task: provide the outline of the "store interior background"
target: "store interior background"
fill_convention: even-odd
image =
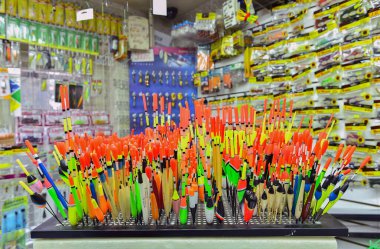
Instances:
[[[88,125],[76,126],[76,132],[80,134],[89,131],[117,132],[121,137],[130,133],[132,116],[131,110],[132,97],[130,93],[133,89],[130,67],[130,58],[115,60],[109,50],[109,35],[99,35],[99,55],[94,55],[39,46],[11,40],[12,45],[17,44],[19,48],[19,59],[12,62],[0,61],[1,68],[13,68],[1,73],[0,77],[18,77],[21,89],[21,117],[15,117],[10,110],[10,100],[0,95],[0,148],[21,143],[23,137],[36,137],[42,141],[38,146],[40,153],[52,172],[57,169],[51,154],[52,146],[50,131],[62,134],[61,126],[23,125],[20,118],[31,117],[36,113],[41,121],[47,113],[60,110],[60,105],[54,101],[54,88],[57,80],[83,87],[83,91],[88,91],[88,96],[83,95],[83,108],[78,116],[87,119]],[[375,146],[371,168],[376,172],[371,175],[360,176],[347,193],[343,199],[329,212],[342,217],[342,222],[352,228],[358,238],[348,239],[360,244],[355,245],[350,242],[339,241],[341,248],[363,248],[380,237],[379,219],[380,196],[378,192],[380,183],[378,147],[379,135],[371,133],[370,125],[379,125],[380,120],[373,118],[362,133],[367,145]],[[222,13],[223,0],[180,0],[168,0],[167,6],[178,8],[178,13],[172,20],[162,16],[154,16],[153,21],[155,47],[197,48],[197,43],[188,38],[176,39],[171,36],[172,26],[186,20],[194,21],[197,12],[211,12]],[[71,73],[31,67],[30,52],[35,50],[54,52],[58,51],[93,60],[93,74]],[[15,150],[11,153],[0,151],[0,209],[6,199],[26,195],[18,185],[19,177],[22,173],[15,163],[16,158],[20,159],[33,171],[25,153]],[[80,1],[80,9],[91,8],[99,12],[103,9],[105,13],[122,18],[126,15],[148,17],[148,9],[150,4],[149,0],[128,0],[128,12],[126,0]],[[233,103],[238,104],[241,99],[251,95],[252,85],[247,78],[242,77],[232,88],[221,87],[215,93],[206,93],[191,81],[190,84],[196,88],[197,94],[196,98],[206,98],[211,104],[223,99],[233,99]],[[268,0],[256,0],[253,4],[258,16],[258,23],[265,25],[273,19],[271,8],[285,3],[284,1]],[[345,120],[350,120],[347,116],[362,119],[362,115],[343,112],[344,98],[334,95],[341,110],[335,114],[339,121],[333,133],[336,139],[344,140],[347,134],[345,127]],[[27,231],[51,217],[49,213],[30,205]],[[304,18],[304,34],[314,31],[314,20],[313,13],[320,8],[312,2]],[[244,53],[219,60],[213,65],[216,69],[244,63]],[[312,106],[321,106],[321,98],[314,94],[302,100],[304,102],[313,101]],[[243,26],[243,31],[258,29],[258,24]],[[98,116],[100,124],[91,124],[90,115],[93,121]],[[142,105],[142,99],[136,96],[136,105]],[[372,105],[380,97],[373,96]],[[350,214],[355,221],[346,221]],[[312,82],[312,88],[316,89],[318,83]],[[27,243],[31,248],[32,240],[28,239]],[[23,112],[30,112],[25,117]]]

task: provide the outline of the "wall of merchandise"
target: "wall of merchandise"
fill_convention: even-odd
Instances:
[[[51,214],[42,209],[27,204],[27,200],[22,198],[25,194],[17,182],[25,177],[25,172],[14,166],[15,159],[20,159],[30,174],[37,174],[35,166],[31,163],[24,150],[14,144],[21,144],[27,139],[38,146],[42,160],[56,179],[59,178],[55,159],[50,153],[56,141],[61,141],[65,136],[62,127],[62,115],[58,88],[61,84],[69,85],[72,120],[75,133],[93,135],[100,132],[107,135],[117,132],[125,135],[129,130],[129,101],[120,102],[128,95],[128,76],[127,63],[116,61],[110,50],[110,37],[122,37],[122,19],[107,14],[95,13],[93,20],[76,22],[76,12],[80,8],[72,3],[59,2],[54,5],[49,1],[26,0],[26,1],[9,0],[0,2],[0,107],[1,111],[0,130],[0,147],[9,146],[0,151],[0,215],[9,214],[6,219],[0,219],[0,227],[7,236],[1,236],[6,246],[7,240],[14,241],[13,231],[17,231],[17,245],[30,244],[29,229],[50,218]],[[120,110],[119,106],[124,106],[126,111]],[[13,218],[17,218],[17,222],[13,222]],[[63,183],[58,181],[58,186]]]
[[[295,100],[293,108],[299,114],[297,122],[301,122],[303,114],[314,115],[312,120],[303,120],[301,128],[312,126],[315,134],[323,130],[332,114],[334,115],[335,127],[329,138],[331,153],[337,148],[333,145],[343,140],[348,145],[355,145],[359,148],[351,165],[356,168],[365,155],[370,154],[374,158],[365,171],[368,177],[379,175],[378,166],[380,162],[377,154],[379,147],[379,80],[380,64],[379,49],[380,39],[379,32],[380,14],[377,1],[351,0],[353,1],[323,1],[307,3],[292,3],[273,8],[270,12],[262,11],[256,25],[233,24],[230,28],[222,31],[219,26],[224,20],[224,27],[229,20],[226,10],[216,11],[220,15],[211,14],[196,18],[195,23],[185,22],[173,28],[174,35],[187,37],[188,32],[205,35],[210,41],[198,47],[196,72],[194,81],[199,87],[198,95],[217,108],[229,104],[241,105],[246,102],[253,102],[258,110],[263,109],[264,99],[274,100],[286,98]],[[223,34],[218,39],[212,38],[215,33]],[[226,6],[231,1],[224,1]]]

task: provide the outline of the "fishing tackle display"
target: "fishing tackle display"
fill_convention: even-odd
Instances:
[[[39,195],[43,183],[63,219],[68,219],[70,226],[88,226],[91,220],[94,226],[99,223],[107,224],[109,219],[127,224],[163,225],[174,224],[188,225],[195,224],[198,216],[203,214],[207,224],[223,223],[227,212],[237,219],[241,217],[247,224],[255,217],[266,223],[312,223],[318,221],[342,196],[349,186],[347,180],[352,180],[371,159],[368,155],[351,177],[348,167],[356,147],[340,145],[334,158],[324,156],[329,144],[328,137],[335,123],[332,115],[325,127],[314,140],[311,134],[311,120],[308,128],[301,129],[304,119],[303,115],[297,127],[295,123],[297,113],[293,111],[293,101],[275,100],[270,107],[265,99],[262,113],[245,103],[240,108],[228,106],[213,111],[201,100],[194,101],[194,117],[187,102],[180,109],[179,123],[174,122],[169,112],[165,113],[165,96],[153,93],[152,98],[152,129],[147,122],[144,133],[120,137],[115,134],[108,136],[81,136],[73,134],[66,86],[61,86],[61,90],[65,142],[56,142],[53,154],[59,167],[59,176],[70,189],[69,201],[64,198],[30,142],[25,142],[31,153],[31,159],[38,169],[41,181],[28,173],[19,161],[20,166],[27,176],[28,183],[20,182],[36,204],[45,208],[46,200]],[[147,121],[148,117],[145,94],[142,95]]]

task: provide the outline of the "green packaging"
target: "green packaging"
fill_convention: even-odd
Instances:
[[[30,22],[29,27],[29,43],[34,44],[38,43],[37,42],[37,38],[38,28],[39,26],[36,24],[38,23]]]
[[[76,31],[74,36],[75,38],[75,42],[74,47],[76,50],[80,50],[81,49],[82,41],[82,33],[77,32]]]
[[[0,15],[0,36],[1,38],[5,38],[6,34],[5,27],[5,17],[4,15]]]
[[[26,20],[21,20],[20,23],[20,37],[21,41],[26,42],[30,41],[29,40],[29,30],[30,22]]]
[[[19,40],[20,38],[20,20],[17,18],[12,17],[8,16],[7,29],[6,31],[7,35],[7,39],[15,40]]]
[[[67,46],[67,30],[61,29],[59,30],[59,34],[58,47],[61,48],[66,48]]]
[[[92,36],[91,41],[91,48],[90,46],[91,51],[96,53],[99,52],[99,40],[98,36]]]
[[[66,44],[67,46],[66,47],[70,49],[74,49],[75,47],[75,36],[76,32],[74,31],[69,30],[68,32],[67,30],[67,44]]]
[[[87,51],[91,51],[90,48],[90,36],[88,35],[83,35],[82,37],[82,41],[81,50],[85,51],[89,52]]]
[[[58,47],[59,45],[59,29],[57,28],[51,27],[50,32],[50,45],[53,47]]]
[[[38,37],[37,35],[38,44],[41,45],[50,45],[49,38],[50,27],[42,24],[39,24],[39,32],[37,33]]]

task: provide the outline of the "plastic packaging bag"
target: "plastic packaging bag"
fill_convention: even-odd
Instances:
[[[337,45],[317,52],[318,60],[318,68],[323,68],[333,64],[340,63],[341,61],[341,53],[340,46]]]
[[[364,18],[355,22],[345,25],[340,27],[341,32],[343,35],[343,42],[346,43],[355,41],[365,39],[370,35],[370,18],[368,17],[369,18]]]
[[[343,72],[341,66],[339,65],[335,65],[335,66],[324,68],[315,72],[315,77],[316,77],[319,84],[319,86],[326,87],[341,87],[342,81],[342,76]]]
[[[370,39],[366,39],[368,40],[359,41],[347,44],[341,46],[342,54],[342,61],[345,62],[362,59],[361,60],[370,58],[372,54],[372,40]]]
[[[340,26],[345,24],[350,23],[363,17],[366,16],[367,12],[370,7],[369,2],[365,0],[358,0],[356,1],[348,1],[343,3],[339,5],[339,10],[336,15],[337,17],[338,23]]]
[[[266,77],[261,79],[258,79],[254,77],[252,77],[249,79],[250,87],[250,93],[252,93],[254,95],[264,95],[272,93],[272,80],[270,77]]]
[[[372,65],[370,61],[363,62],[359,61],[361,62],[357,62],[346,64],[342,66],[344,73],[343,79],[349,83],[359,82],[365,80],[369,80],[373,78],[373,72]]]

